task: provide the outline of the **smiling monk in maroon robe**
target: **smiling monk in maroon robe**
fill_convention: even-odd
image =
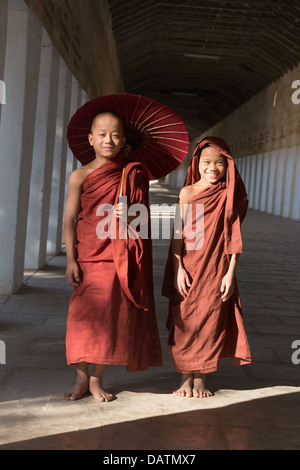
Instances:
[[[180,396],[206,397],[211,395],[205,384],[205,374],[217,370],[221,358],[229,357],[233,365],[248,364],[252,360],[242,318],[242,308],[235,275],[238,257],[242,251],[241,224],[246,214],[248,202],[245,188],[226,143],[222,139],[215,137],[207,137],[197,144],[187,175],[184,187],[181,191],[179,197],[183,230],[182,235],[177,238],[175,232],[170,248],[164,278],[162,293],[169,298],[169,313],[167,325],[169,329],[169,337],[168,342],[175,369],[182,374],[182,383],[175,393]],[[191,214],[189,225],[184,215],[184,205]],[[196,214],[200,206],[202,210],[202,217]]]
[[[68,281],[74,288],[70,302],[67,323],[66,348],[67,364],[77,364],[77,377],[75,385],[71,391],[64,394],[65,399],[74,400],[80,398],[89,390],[98,401],[109,401],[113,399],[112,395],[103,389],[102,382],[105,369],[108,364],[126,365],[129,371],[147,370],[151,366],[162,366],[161,349],[156,318],[153,291],[152,260],[152,250],[150,234],[148,193],[149,187],[149,177],[146,169],[142,164],[134,163],[125,164],[122,146],[125,142],[124,129],[121,119],[111,113],[102,113],[94,118],[89,137],[90,143],[95,148],[96,158],[92,162],[74,171],[70,178],[65,220],[65,238],[68,264],[66,275]],[[121,210],[118,199],[122,187],[122,195],[127,196],[127,205],[142,204],[146,207],[148,216],[148,238],[134,237],[130,233],[130,221],[127,217],[121,228]],[[94,364],[94,369],[90,378],[88,370],[89,364]]]

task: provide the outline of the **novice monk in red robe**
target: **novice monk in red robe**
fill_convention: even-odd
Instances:
[[[162,293],[169,298],[169,313],[167,325],[169,330],[168,342],[175,369],[183,374],[179,389],[173,392],[179,396],[192,397],[205,397],[213,395],[205,386],[205,374],[217,370],[221,357],[229,357],[233,365],[249,364],[252,360],[243,322],[241,304],[235,276],[239,254],[243,252],[240,225],[246,214],[248,203],[244,186],[226,143],[219,137],[207,137],[197,144],[187,175],[185,183],[179,195],[179,200],[183,229],[180,236],[175,232],[170,248],[164,278]],[[203,209],[203,237],[198,233],[198,248],[193,237],[196,228],[202,230],[201,215],[196,219],[200,204]],[[184,205],[192,213],[190,226],[184,222]]]
[[[66,278],[74,288],[70,302],[67,323],[66,345],[67,363],[77,365],[77,376],[75,385],[71,391],[64,394],[64,398],[70,400],[80,399],[88,390],[98,401],[110,401],[115,397],[103,389],[103,375],[107,364],[125,364],[130,371],[145,370],[150,366],[161,366],[161,349],[156,319],[153,292],[151,238],[147,239],[119,236],[119,223],[114,227],[113,223],[120,220],[123,209],[118,202],[121,184],[127,197],[127,206],[134,204],[145,204],[148,209],[148,195],[149,181],[146,169],[141,163],[127,163],[123,181],[124,155],[122,147],[125,143],[123,120],[112,113],[101,113],[94,118],[88,140],[95,151],[95,159],[72,173],[69,182],[69,190],[64,223],[64,232],[67,256]],[[115,216],[108,218],[109,208],[114,208]],[[88,369],[90,363],[95,365],[90,377]],[[126,218],[125,229],[132,218]]]

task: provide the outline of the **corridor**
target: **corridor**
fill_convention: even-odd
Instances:
[[[169,0],[0,0],[0,411],[0,450],[128,450],[300,450],[300,184],[300,57],[299,2],[263,0],[239,1]],[[75,369],[66,365],[65,352],[66,317],[72,291],[65,278],[66,262],[63,227],[70,174],[80,165],[67,144],[68,126],[72,117],[83,104],[97,97],[116,94],[131,94],[164,103],[183,123],[188,133],[182,132],[187,147],[163,176],[152,182],[150,188],[151,204],[174,204],[185,179],[190,160],[198,141],[208,136],[219,136],[227,142],[248,194],[249,208],[243,227],[244,252],[240,259],[237,273],[246,329],[254,362],[242,367],[232,367],[227,359],[222,361],[218,371],[209,375],[207,383],[214,396],[203,399],[176,397],[172,392],[178,385],[180,376],[174,371],[167,345],[167,299],[161,296],[161,286],[169,244],[169,238],[153,238],[154,275],[156,307],[163,353],[163,366],[146,372],[128,373],[124,367],[112,366],[106,370],[104,386],[117,396],[111,403],[98,403],[89,395],[75,402],[64,401],[62,394],[74,385]],[[152,218],[156,225],[174,214],[166,209],[162,217],[153,209]],[[176,135],[170,146],[170,130],[161,140],[174,152],[174,142],[184,142]],[[147,142],[149,135],[147,122],[142,131]],[[163,167],[167,159],[163,148]],[[154,164],[159,167],[154,149]]]
[[[0,365],[1,381],[1,416],[0,449],[97,450],[205,450],[300,449],[300,337],[299,332],[300,222],[250,210],[243,225],[244,251],[238,269],[238,280],[244,311],[244,319],[254,360],[253,364],[234,368],[224,359],[218,371],[208,376],[208,385],[214,393],[212,397],[203,399],[175,397],[171,391],[178,385],[179,377],[172,366],[167,346],[167,331],[165,327],[167,301],[159,294],[169,241],[161,239],[154,241],[154,267],[156,306],[163,352],[163,367],[139,373],[130,373],[122,366],[111,366],[106,370],[105,386],[118,397],[111,403],[98,403],[89,395],[76,402],[65,402],[61,394],[72,386],[75,375],[75,369],[66,367],[64,339],[68,301],[71,293],[64,276],[66,262],[64,254],[49,258],[45,267],[37,272],[26,272],[24,285],[16,295],[2,296],[0,325],[1,339],[6,343],[6,364]],[[176,203],[177,191],[162,184],[151,185],[151,203]],[[291,347],[297,341],[297,348]]]

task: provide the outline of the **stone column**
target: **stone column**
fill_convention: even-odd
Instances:
[[[6,86],[4,80],[4,73],[5,55],[6,51],[7,29],[7,18],[8,10],[7,12],[8,4],[8,0],[2,0],[0,3],[0,81],[1,79],[0,86],[0,125],[1,123],[1,115],[2,107],[6,102]]]
[[[72,77],[71,72],[67,69],[66,81],[65,94],[64,105],[63,134],[61,156],[59,176],[59,186],[57,222],[56,245],[56,251],[59,252],[61,248],[62,244],[62,234],[63,236],[62,227],[63,223],[64,201],[66,182],[66,166],[68,147],[67,139],[66,138],[67,128],[70,118],[71,93],[72,89]]]
[[[30,185],[30,196],[28,218],[25,257],[25,268],[39,269],[41,267],[40,262],[40,252],[41,230],[44,190],[44,176],[46,160],[47,129],[48,123],[48,118],[52,54],[53,47],[49,37],[45,30],[43,30],[42,47],[39,77],[38,95],[36,119],[32,169]]]
[[[39,267],[43,266],[46,262],[47,248],[47,242],[49,221],[50,207],[51,189],[55,143],[58,96],[59,72],[60,58],[54,46],[52,49],[51,70],[50,83],[49,106],[48,105],[47,128],[46,151],[43,180],[44,178],[41,218],[41,227],[40,246],[38,262]]]
[[[296,220],[300,220],[300,186],[299,182],[300,178],[300,146],[296,146],[296,154],[294,164],[294,182],[293,198],[291,202],[290,212],[290,216]]]
[[[71,93],[71,99],[70,110],[69,121],[80,106],[81,104],[81,91],[78,83],[74,77],[72,78]],[[74,157],[72,153],[68,146],[67,154],[66,169],[65,185],[64,202],[64,213],[65,211],[66,203],[68,192],[68,181],[71,174],[77,167],[77,161]],[[78,94],[80,90],[80,95]]]
[[[65,148],[65,123],[64,118],[66,94],[67,66],[61,58],[60,69],[57,113],[55,143],[52,178],[50,209],[48,232],[47,249],[47,254],[56,255],[61,251],[61,242],[57,244],[57,235],[58,229],[61,235],[61,229],[58,228],[59,196],[60,194],[60,173],[63,154],[63,148]]]
[[[5,55],[4,81],[6,85],[6,104],[2,106],[0,135],[1,149],[0,196],[1,205],[0,218],[0,255],[1,259],[0,272],[0,293],[9,294],[16,292],[23,282],[24,260],[31,170],[35,121],[42,28],[40,22],[32,11],[28,9],[24,2],[20,0],[10,0],[8,4],[6,56]]]

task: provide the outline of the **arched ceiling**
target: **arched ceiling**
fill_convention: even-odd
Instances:
[[[219,121],[298,63],[300,58],[300,1],[266,0],[230,1],[200,0],[174,0],[170,1],[148,0],[107,0],[110,9],[113,28],[125,91],[129,93],[142,94],[162,102],[178,113],[185,123],[192,138],[198,135]]]

